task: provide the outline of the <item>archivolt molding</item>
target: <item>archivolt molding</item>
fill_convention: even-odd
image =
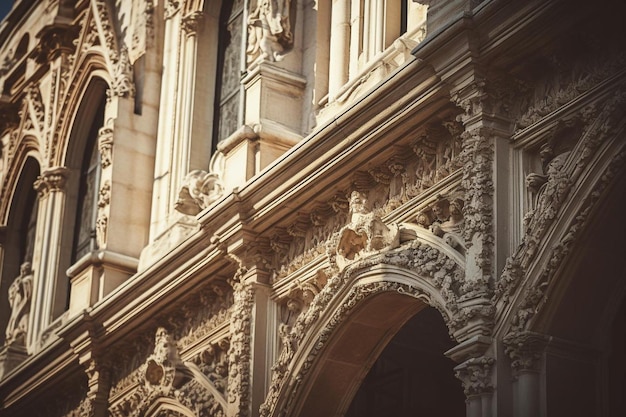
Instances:
[[[384,292],[395,291],[417,298],[438,309],[442,314],[451,332],[463,327],[474,314],[466,311],[459,303],[461,295],[461,284],[464,278],[464,259],[432,234],[429,240],[413,240],[399,248],[376,254],[348,265],[340,272],[331,277],[325,287],[316,295],[308,309],[299,316],[290,332],[283,337],[283,348],[278,359],[272,369],[272,384],[261,410],[261,416],[273,415],[276,409],[288,410],[309,371],[339,325],[344,322],[352,310],[368,297]],[[364,276],[374,274],[375,268],[389,268],[383,280],[358,280]],[[395,280],[393,276],[405,278]]]
[[[546,292],[557,272],[562,266],[582,230],[589,221],[590,214],[598,201],[615,176],[623,169],[626,150],[622,144],[619,145],[597,181],[586,195],[578,195],[577,186],[588,178],[587,172],[594,167],[600,158],[606,158],[601,150],[622,139],[624,124],[624,101],[626,101],[626,88],[622,85],[605,103],[600,106],[584,109],[584,115],[587,122],[581,138],[572,150],[553,158],[548,165],[545,182],[535,209],[528,214],[526,219],[526,233],[520,245],[512,256],[508,259],[502,275],[498,283],[494,299],[501,313],[510,303],[510,299],[517,298],[517,306],[511,319],[511,332],[522,332],[532,327],[532,319],[536,316],[546,299]],[[547,235],[559,225],[559,219],[564,208],[579,202],[575,216],[557,237],[551,238],[555,243],[544,250],[540,249]],[[547,261],[537,269],[533,266],[543,259]],[[533,270],[532,276],[527,275]]]

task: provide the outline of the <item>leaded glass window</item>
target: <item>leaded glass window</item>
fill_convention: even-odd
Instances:
[[[216,89],[215,116],[216,123],[214,129],[215,144],[229,137],[242,124],[241,115],[241,75],[244,49],[242,44],[243,38],[243,0],[224,1],[220,16],[220,24],[218,46],[218,69]]]

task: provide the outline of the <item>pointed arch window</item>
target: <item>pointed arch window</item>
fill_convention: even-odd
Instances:
[[[103,100],[93,120],[88,134],[82,166],[81,168],[77,210],[75,226],[75,234],[72,255],[72,262],[75,262],[88,253],[98,249],[96,238],[96,227],[98,203],[98,195],[101,173],[101,160],[97,145],[98,133],[103,124],[105,102]]]
[[[34,259],[37,223],[38,205],[37,193],[34,188],[34,184],[40,173],[39,163],[32,157],[27,157],[22,169],[16,189],[16,193],[12,198],[7,226],[4,232],[4,239],[2,243],[4,253],[1,259],[0,280],[0,293],[2,297],[0,301],[0,346],[4,344],[6,333],[13,333],[7,327],[10,318],[15,314],[11,309],[9,301],[6,297],[9,293],[9,288],[22,273],[22,271],[32,271],[32,264]]]

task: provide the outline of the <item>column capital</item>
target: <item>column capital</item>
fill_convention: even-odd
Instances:
[[[462,363],[454,368],[456,377],[461,380],[466,398],[469,398],[493,392],[492,375],[492,369],[496,359],[486,356],[482,356],[475,358],[471,358]]]
[[[46,197],[49,192],[64,191],[65,185],[69,172],[69,168],[58,166],[60,167],[49,168],[42,172],[33,185],[34,189],[38,192],[40,198]]]
[[[194,11],[184,16],[181,21],[181,26],[183,30],[187,36],[194,36],[197,34],[198,26],[204,15],[201,11]]]
[[[504,337],[503,342],[505,346],[505,352],[511,360],[511,366],[515,376],[520,374],[529,372],[538,373],[541,368],[541,359],[545,348],[547,344],[547,336],[542,334],[527,331],[521,332],[513,332],[509,333]]]

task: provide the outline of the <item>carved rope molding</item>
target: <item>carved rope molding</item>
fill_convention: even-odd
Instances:
[[[283,349],[273,368],[272,384],[261,410],[262,417],[272,415],[277,406],[283,387],[289,386],[288,380],[296,381],[287,397],[287,409],[291,406],[302,381],[313,365],[319,353],[324,347],[339,324],[343,322],[352,309],[369,296],[386,291],[398,291],[422,300],[438,309],[442,315],[451,332],[462,327],[473,314],[467,314],[457,303],[460,293],[460,285],[464,276],[463,266],[433,246],[414,240],[400,248],[376,255],[349,265],[341,272],[333,276],[322,290],[314,299],[307,311],[299,316],[290,333],[291,349]],[[349,290],[346,302],[333,312],[326,325],[319,333],[315,341],[306,345],[312,347],[310,351],[304,352],[303,341],[306,335],[311,334],[314,326],[318,323],[332,301],[339,297],[343,297],[345,290],[355,276],[367,268],[382,264],[404,268],[426,279],[439,293],[444,305],[438,303],[435,296],[415,286],[393,282],[380,282],[355,286]],[[305,362],[297,371],[291,368],[296,358],[307,354]]]
[[[494,301],[502,310],[517,291],[524,291],[516,314],[512,320],[513,329],[518,332],[528,328],[531,318],[535,316],[544,300],[545,292],[557,270],[570,252],[576,237],[589,220],[589,214],[611,181],[623,167],[626,152],[623,148],[615,154],[592,192],[584,198],[577,215],[562,236],[561,241],[549,249],[551,259],[540,273],[538,280],[524,290],[518,290],[530,267],[539,257],[539,246],[543,238],[557,221],[559,212],[570,196],[572,190],[603,144],[614,139],[624,124],[624,109],[623,105],[626,100],[626,86],[622,85],[617,91],[604,105],[598,116],[587,125],[581,139],[566,159],[557,161],[549,174],[545,191],[540,197],[535,211],[530,214],[527,232],[514,254],[507,259],[505,268],[497,285]]]

